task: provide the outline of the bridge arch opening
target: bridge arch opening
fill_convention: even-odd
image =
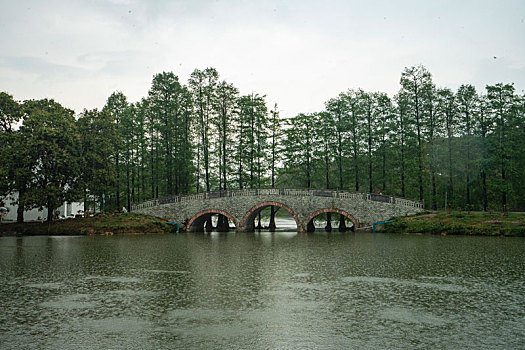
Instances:
[[[268,229],[271,231],[275,231],[277,224],[276,226],[275,220],[273,223],[271,217],[270,208],[278,207],[274,214],[281,209],[284,209],[295,222],[295,227],[290,227],[290,229],[295,231],[299,226],[298,220],[297,216],[293,210],[284,204],[279,202],[271,201],[266,201],[258,204],[252,207],[244,216],[242,220],[242,226],[244,231],[251,232],[255,231],[257,229]],[[263,223],[259,220],[263,211],[268,211],[265,216],[269,217],[264,221],[269,221]]]
[[[317,229],[322,229],[328,232],[335,231],[343,232],[348,231],[354,231],[358,227],[356,219],[349,213],[343,210],[335,208],[325,208],[316,211],[308,216],[305,221],[307,225],[306,230],[309,232],[313,232]]]
[[[236,228],[238,223],[232,215],[225,211],[218,209],[208,209],[199,212],[190,219],[186,225],[186,231],[193,232],[210,232],[214,230],[218,232],[226,232]]]

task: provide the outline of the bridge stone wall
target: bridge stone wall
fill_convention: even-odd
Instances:
[[[234,223],[238,231],[251,231],[253,227],[253,219],[258,212],[270,205],[275,205],[287,210],[296,221],[299,232],[305,232],[308,222],[319,213],[329,211],[341,213],[354,222],[355,227],[371,226],[375,222],[388,220],[393,217],[414,214],[424,209],[421,203],[392,197],[381,196],[380,201],[370,197],[374,195],[355,193],[340,193],[327,191],[331,197],[326,194],[316,195],[314,191],[289,190],[285,193],[281,190],[247,190],[230,192],[227,196],[211,198],[209,194],[200,194],[184,197],[178,197],[174,200],[165,200],[166,204],[159,204],[163,201],[151,201],[135,208],[133,212],[159,217],[182,224],[183,228],[189,230],[191,225],[205,214],[220,213],[230,218]]]

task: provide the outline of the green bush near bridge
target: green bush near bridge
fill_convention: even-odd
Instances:
[[[496,236],[518,236],[525,237],[525,213],[509,213],[505,215],[500,213],[478,212],[426,212],[417,215],[395,218],[389,223],[385,225],[383,232],[392,233],[416,233],[450,235],[473,235]]]

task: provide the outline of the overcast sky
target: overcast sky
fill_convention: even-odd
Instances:
[[[456,89],[462,84],[472,83],[481,92],[487,84],[514,82],[517,92],[525,90],[525,0],[355,1],[287,1],[272,0],[268,1],[196,0],[191,1],[145,0],[0,0],[0,91],[6,91],[18,100],[52,98],[77,112],[87,108],[101,108],[112,91],[122,91],[132,103],[147,95],[153,75],[165,71],[173,71],[185,84],[194,68],[216,67],[221,77],[240,89],[241,94],[257,93],[267,96],[268,107],[277,102],[285,117],[322,110],[326,100],[349,88],[386,92],[391,96],[399,90],[399,79],[404,67],[421,64],[431,71],[435,84]]]

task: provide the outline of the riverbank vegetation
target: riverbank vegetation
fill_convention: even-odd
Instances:
[[[367,192],[376,192],[424,201],[427,209],[502,211],[525,211],[525,96],[518,94],[512,84],[487,85],[485,91],[476,91],[473,85],[463,84],[456,90],[436,86],[429,71],[423,66],[406,67],[401,74],[399,92],[393,97],[381,92],[367,92],[357,88],[347,90],[328,100],[323,111],[284,117],[275,103],[269,107],[265,96],[255,93],[244,95],[232,84],[221,79],[215,68],[195,69],[184,85],[172,71],[154,75],[147,97],[131,103],[121,91],[112,93],[102,109],[85,110],[77,114],[52,100],[31,100],[20,102],[5,92],[0,92],[0,197],[18,191],[19,221],[23,220],[23,209],[47,207],[50,221],[55,209],[65,201],[79,200],[85,203],[85,211],[109,212],[154,198],[214,190],[275,187],[332,189]],[[3,197],[4,204],[11,199]]]
[[[161,233],[172,232],[173,228],[167,225],[164,220],[147,216],[128,213],[126,214],[103,214],[93,217],[58,220],[50,222],[0,223],[0,235],[88,235],[97,234],[102,235],[125,234],[138,234]]]
[[[525,237],[525,213],[508,213],[504,215],[497,212],[465,212],[457,211],[447,212],[441,211],[439,212],[428,212],[412,216],[395,218],[389,223],[384,225],[383,232],[390,233],[414,233],[452,235],[473,235],[496,236],[518,236]]]

